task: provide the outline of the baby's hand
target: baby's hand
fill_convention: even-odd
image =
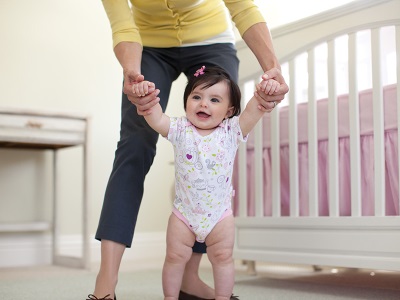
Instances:
[[[262,80],[258,85],[257,83],[256,88],[258,92],[262,92],[268,95],[272,95],[279,90],[280,85],[279,82],[273,79],[269,79],[267,80]]]
[[[141,82],[132,84],[132,93],[140,97],[146,96],[147,94],[152,93],[155,89],[155,84],[152,82],[147,81],[143,81]]]

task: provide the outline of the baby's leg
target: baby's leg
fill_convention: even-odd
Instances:
[[[233,255],[234,237],[234,220],[233,215],[229,215],[220,221],[213,229],[206,238],[207,250],[208,256],[213,268],[214,282],[215,288],[216,300],[221,300],[230,299],[233,290],[234,280],[234,265],[232,255]]]
[[[163,269],[162,278],[164,297],[165,300],[177,300],[178,298],[186,263],[187,263],[192,254],[192,248],[195,240],[194,233],[188,228],[186,224],[179,219],[173,214],[171,214],[168,224],[167,233],[167,252]]]

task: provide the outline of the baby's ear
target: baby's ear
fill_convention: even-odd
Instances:
[[[233,114],[234,108],[232,105],[229,109],[228,107],[228,110],[226,114],[225,118],[228,118],[232,116]]]

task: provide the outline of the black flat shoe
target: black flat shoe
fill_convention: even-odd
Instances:
[[[93,294],[89,294],[87,299],[85,300],[117,300],[116,296],[115,294],[114,299],[108,298],[106,298],[110,296],[110,294],[107,295],[102,298],[98,298],[94,295]]]
[[[180,291],[178,299],[181,300],[215,300],[213,299],[207,299],[198,297],[194,295],[188,294],[182,291]]]
[[[194,295],[188,294],[182,291],[180,291],[178,299],[181,300],[216,300],[214,299],[207,299],[198,297]],[[236,296],[233,295],[233,293],[230,299],[231,300],[241,300]]]

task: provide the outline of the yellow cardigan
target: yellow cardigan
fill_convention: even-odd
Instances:
[[[256,23],[265,22],[264,18],[257,7],[252,0],[129,0],[131,5],[128,4],[128,0],[102,0],[106,12],[111,25],[114,47],[122,41],[137,42],[145,46],[156,47],[177,47],[189,43],[201,42],[225,31],[228,27],[229,18],[227,17],[226,8],[229,10],[231,17],[239,31],[241,35],[250,27]]]

